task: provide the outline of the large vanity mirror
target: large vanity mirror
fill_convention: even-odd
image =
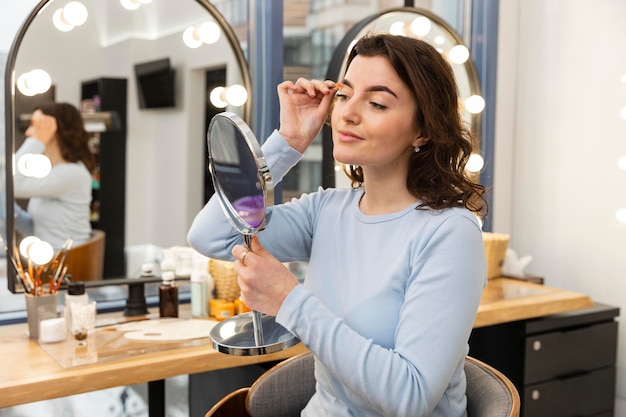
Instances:
[[[476,69],[469,50],[458,33],[440,17],[425,9],[409,7],[391,9],[366,17],[351,28],[335,50],[328,68],[326,79],[341,80],[346,69],[346,62],[350,51],[358,39],[370,33],[387,33],[418,38],[430,43],[444,56],[451,65],[458,86],[462,117],[477,141],[474,145],[474,155],[467,168],[476,175],[481,171],[483,162],[480,152],[479,141],[481,130],[481,116],[485,103],[481,95],[480,85]],[[323,131],[324,153],[323,179],[335,178],[335,184],[323,184],[327,186],[340,185],[349,186],[347,177],[342,175],[335,176],[336,172],[341,171],[341,167],[332,160],[332,140],[330,128],[325,126]]]
[[[99,162],[102,176],[93,180],[107,194],[93,220],[95,229],[104,229],[97,222],[111,213],[107,208],[114,202],[123,202],[120,217],[113,222],[122,230],[106,230],[104,278],[136,277],[142,264],[158,260],[160,249],[186,245],[186,233],[194,217],[206,201],[206,190],[212,190],[212,184],[206,184],[206,130],[213,115],[226,110],[237,114],[249,122],[251,100],[244,98],[250,90],[250,77],[244,54],[233,30],[215,7],[206,0],[150,1],[79,0],[87,14],[84,23],[72,24],[67,6],[76,2],[65,0],[43,0],[33,10],[18,33],[7,58],[5,81],[6,131],[6,244],[9,249],[20,244],[13,219],[15,204],[25,204],[14,199],[13,173],[16,168],[15,153],[24,139],[31,112],[36,105],[46,101],[67,102],[86,112],[82,115],[101,151]],[[44,94],[21,93],[24,75],[34,70],[43,70],[50,76],[51,86]],[[170,75],[169,83],[154,87],[142,81],[144,77],[165,67]],[[23,290],[10,266],[7,270],[9,290],[17,293]],[[123,268],[107,272],[106,264],[114,256],[122,256]],[[223,92],[243,91],[244,99],[238,102]]]

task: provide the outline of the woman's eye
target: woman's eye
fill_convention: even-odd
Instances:
[[[340,99],[346,99],[347,97],[348,96],[340,92],[337,92],[336,95],[337,98]]]
[[[378,109],[383,110],[387,108],[387,106],[374,102],[371,102],[370,105],[376,109]]]

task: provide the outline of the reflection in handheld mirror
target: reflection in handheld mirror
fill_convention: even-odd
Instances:
[[[215,187],[220,203],[228,219],[239,232],[246,234],[252,234],[261,229],[266,221],[267,192],[273,192],[273,185],[259,144],[248,126],[237,116],[231,113],[225,112],[217,115],[212,119],[209,129],[208,139],[209,155],[209,164]]]

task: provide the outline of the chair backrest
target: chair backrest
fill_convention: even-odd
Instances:
[[[250,416],[255,417],[286,417],[299,416],[301,411],[306,405],[315,391],[314,364],[314,358],[311,352],[306,352],[284,361],[269,370],[256,380],[247,393],[246,407]],[[465,360],[465,371],[467,379],[467,387],[466,392],[468,417],[518,417],[520,410],[520,398],[517,390],[510,380],[496,369],[474,358],[468,356]]]
[[[249,391],[249,387],[241,388],[230,393],[224,397],[209,410],[205,415],[205,417],[250,417],[246,409],[246,397]]]
[[[300,416],[301,412],[315,392],[314,359],[312,353],[306,352],[288,359],[271,368],[258,378],[250,388],[246,399],[248,413],[254,417],[290,417]]]
[[[67,273],[72,275],[72,281],[88,281],[101,280],[103,277],[104,253],[105,245],[105,231],[95,229],[92,230],[90,239],[86,242],[72,247],[68,252],[65,265],[68,267]]]
[[[468,417],[518,417],[520,412],[520,399],[518,391],[509,379],[496,369],[470,356],[466,357],[464,369],[466,374],[467,382],[466,394],[467,398],[467,407]]]

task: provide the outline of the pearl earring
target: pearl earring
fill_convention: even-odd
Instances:
[[[421,147],[417,146],[414,148],[414,152],[416,153],[420,152],[420,148]]]

